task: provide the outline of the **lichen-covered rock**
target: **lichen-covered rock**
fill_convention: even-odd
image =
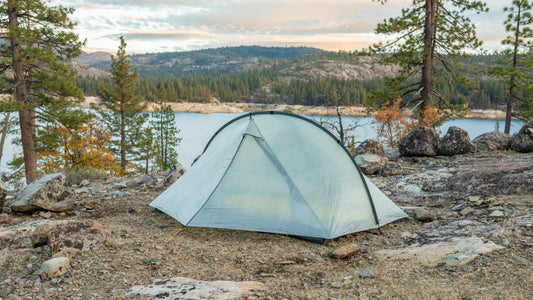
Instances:
[[[504,151],[508,149],[510,140],[512,137],[511,135],[501,132],[489,132],[478,136],[472,141],[476,146],[479,152],[500,151]]]
[[[58,252],[65,248],[75,248],[84,251],[98,249],[104,246],[109,246],[113,244],[113,239],[110,230],[99,223],[94,221],[84,221],[82,222],[71,222],[57,226],[51,233],[49,237],[49,245],[53,252]]]
[[[362,154],[374,154],[380,156],[385,156],[385,153],[383,145],[378,141],[371,139],[369,139],[364,141],[356,147],[354,148],[353,153],[354,156]]]
[[[165,177],[157,184],[162,185],[169,185],[173,183],[183,175],[187,170],[186,168],[182,166],[178,161],[176,164],[172,166]]]
[[[394,162],[388,162],[381,168],[380,173],[383,176],[389,176],[400,175],[404,173],[403,168],[401,165],[401,164]]]
[[[53,258],[44,262],[41,267],[39,271],[42,280],[46,280],[61,276],[70,268],[70,259],[66,257],[56,257],[58,258]]]
[[[438,143],[438,154],[441,155],[450,156],[471,153],[477,152],[477,148],[471,141],[466,131],[460,128],[455,126],[451,126],[442,140]]]
[[[399,145],[399,150],[401,155],[406,156],[436,156],[438,149],[438,143],[437,136],[433,129],[426,127],[420,126],[408,134],[400,140]]]
[[[39,210],[47,210],[59,212],[72,210],[75,204],[73,200],[68,198],[72,193],[64,175],[60,173],[57,173],[44,176],[28,185],[20,192],[16,196],[10,204],[11,209],[16,212],[33,212]]]
[[[520,129],[520,131],[511,138],[509,144],[510,148],[518,152],[526,153],[533,152],[533,118],[525,125]]]
[[[42,224],[38,226],[30,233],[30,237],[31,241],[33,247],[37,247],[48,244],[49,238],[50,235],[53,230],[61,224],[63,224],[67,222],[67,221],[58,220],[56,221],[49,221]]]
[[[7,230],[5,231],[1,231],[0,234],[0,249],[3,249],[9,247],[15,238],[16,234],[12,231],[11,230]]]
[[[385,157],[380,156],[373,154],[360,154],[355,157],[355,160],[362,172],[367,175],[370,175],[378,173],[381,169],[388,161],[389,160]]]
[[[135,286],[131,288],[130,292],[126,293],[126,297],[148,296],[163,300],[178,299],[244,299],[255,292],[266,290],[266,286],[260,282],[248,281],[244,282],[222,281],[204,281],[181,277],[176,277],[168,279],[157,280],[151,284],[144,286]]]

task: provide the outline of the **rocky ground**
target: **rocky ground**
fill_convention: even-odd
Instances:
[[[143,288],[134,286],[153,284],[152,288],[177,284],[172,281],[156,281],[178,277],[207,281],[253,282],[245,297],[267,299],[533,299],[533,153],[521,154],[514,152],[497,152],[449,157],[408,158],[389,153],[389,159],[403,166],[403,175],[369,177],[374,182],[413,218],[398,221],[376,230],[348,235],[324,245],[282,235],[219,229],[184,227],[173,219],[147,205],[166,187],[154,184],[163,177],[110,178],[73,187],[74,210],[59,213],[42,211],[31,214],[0,214],[0,299],[179,299],[191,297],[202,286],[188,280],[178,293],[157,292],[151,296],[141,296],[131,293]],[[99,233],[100,243],[84,244],[82,251],[56,253],[70,241],[60,238],[61,232],[45,230],[62,223],[91,224],[85,234]],[[54,255],[68,264],[47,278],[41,266]],[[223,287],[227,298],[241,297],[228,293],[232,288]],[[38,235],[37,230],[45,232],[43,236]]]

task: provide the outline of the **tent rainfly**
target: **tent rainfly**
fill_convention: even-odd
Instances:
[[[348,151],[337,138],[317,123],[307,118],[292,114],[276,112],[255,112],[242,115],[228,122],[216,132],[207,144],[200,158],[184,175],[153,201],[150,205],[168,214],[186,226],[211,227],[286,234],[323,242],[347,234],[379,227],[408,216],[364,176]]]

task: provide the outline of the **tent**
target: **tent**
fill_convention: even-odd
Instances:
[[[316,122],[305,117],[281,112],[253,112],[239,116],[222,126],[208,142],[201,156],[186,173],[153,201],[150,205],[168,214],[186,226],[225,228],[292,235],[319,241],[324,241],[348,234],[375,228],[408,216],[363,175],[353,158],[339,140]]]

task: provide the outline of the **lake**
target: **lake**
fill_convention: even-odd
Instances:
[[[208,141],[215,132],[223,125],[241,114],[219,113],[208,114],[190,113],[175,113],[176,117],[175,120],[177,127],[181,130],[180,135],[182,140],[177,150],[179,156],[178,159],[184,166],[189,167],[194,159],[200,154]],[[455,119],[447,122],[437,129],[442,137],[450,126],[456,126],[466,130],[472,139],[483,133],[494,131],[496,126],[496,120],[474,119]],[[359,125],[354,132],[357,141],[363,141],[370,138],[376,139],[377,135],[371,124],[372,117],[343,117],[343,123],[345,127],[349,124],[355,122]],[[0,171],[7,171],[6,162],[12,158],[13,154],[22,152],[20,148],[16,147],[11,144],[12,136],[8,136],[4,151],[4,155],[0,164]],[[520,121],[512,121],[511,133],[516,133],[524,123]],[[319,122],[321,116],[306,116]],[[503,131],[504,125],[504,121],[500,120],[500,131]]]

